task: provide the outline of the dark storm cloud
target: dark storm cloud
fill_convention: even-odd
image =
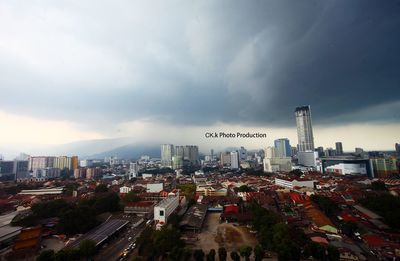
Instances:
[[[64,119],[92,124],[116,123],[141,119],[178,124],[204,125],[219,122],[243,124],[284,126],[293,124],[293,111],[296,106],[311,103],[314,122],[322,124],[342,124],[348,122],[383,121],[398,122],[400,105],[400,1],[282,1],[229,1],[209,2],[201,1],[196,4],[181,2],[160,3],[159,6],[142,3],[114,5],[99,4],[96,8],[64,4],[38,10],[45,18],[32,16],[33,26],[29,20],[14,28],[1,25],[0,66],[0,109],[47,118]],[[26,39],[14,49],[9,46],[18,39]],[[15,14],[20,7],[3,8]],[[380,113],[372,113],[376,107]],[[53,27],[52,18],[57,21]],[[30,9],[21,7],[26,12]]]

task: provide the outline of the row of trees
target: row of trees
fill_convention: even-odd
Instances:
[[[339,260],[339,252],[335,247],[331,246],[325,247],[309,240],[302,230],[297,228],[291,228],[286,224],[281,222],[277,215],[263,208],[254,201],[251,206],[251,211],[253,215],[253,229],[257,231],[259,241],[263,249],[270,250],[276,252],[279,260],[299,260],[302,258],[308,258],[311,256],[319,260]]]
[[[83,240],[80,244],[78,249],[63,249],[59,251],[56,253],[52,250],[48,250],[44,251],[38,256],[36,260],[39,261],[72,261],[84,259],[89,259],[95,255],[96,251],[96,245],[95,241],[91,240]]]
[[[373,195],[371,194],[364,198],[360,200],[360,203],[367,208],[372,210],[376,212],[384,218],[385,223],[394,229],[400,229],[400,222],[399,224],[400,216],[400,198],[394,196],[390,194],[385,192],[385,193],[377,195]]]
[[[97,195],[90,199],[85,199],[81,200],[77,203],[67,203],[65,200],[61,199],[34,204],[31,208],[32,213],[21,218],[17,218],[13,221],[13,225],[30,226],[34,226],[42,219],[55,217],[59,217],[59,223],[57,227],[57,232],[69,235],[73,235],[79,233],[85,233],[94,227],[99,224],[95,217],[100,213],[118,211],[120,208],[119,203],[120,197],[115,193],[105,193],[107,194]]]
[[[189,184],[179,184],[177,185],[177,189],[180,189],[186,197],[187,202],[191,205],[195,203],[196,185],[196,184],[191,183]]]
[[[144,260],[156,260],[161,257],[163,260],[174,261],[187,261],[192,260],[192,258],[196,261],[215,261],[218,254],[218,261],[226,261],[228,257],[228,253],[226,249],[222,247],[218,249],[218,253],[215,249],[211,249],[207,254],[201,249],[192,250],[188,248],[181,247],[173,247],[171,251],[162,254],[157,256],[156,255],[146,256]],[[263,248],[259,245],[253,249],[249,246],[242,246],[237,253],[237,251],[231,252],[229,256],[234,261],[240,261],[241,257],[246,260],[250,260],[250,256],[254,250],[255,261],[261,261],[264,254]],[[143,260],[139,257],[134,260]],[[141,250],[139,246],[139,254]]]
[[[161,257],[166,258],[168,257],[172,260],[180,260],[177,258],[185,255],[184,250],[185,244],[183,240],[181,240],[181,235],[180,231],[173,227],[168,227],[164,226],[161,230],[156,230],[152,227],[148,227],[142,232],[141,236],[137,239],[138,247],[138,251],[139,255],[148,257],[148,259],[154,260]]]
[[[329,198],[324,196],[318,195],[311,195],[311,200],[318,205],[319,208],[328,216],[333,217],[337,215],[335,215],[339,210],[339,208],[336,202]]]
[[[249,246],[242,246],[240,249],[239,253],[235,251],[231,252],[230,255],[231,259],[235,261],[239,261],[241,256],[242,257],[246,259],[244,260],[249,260],[250,257],[252,253],[252,248]],[[196,261],[203,261],[205,256],[207,261],[215,261],[216,254],[217,254],[215,250],[211,249],[207,255],[206,255],[202,249],[197,249],[193,251],[193,256]],[[225,248],[219,248],[218,251],[218,256],[220,261],[226,261],[227,259],[228,254]],[[263,253],[257,252],[260,255],[256,256],[256,261],[261,260]],[[257,250],[258,251],[259,248],[255,248],[255,254]],[[184,259],[187,260],[189,259]]]

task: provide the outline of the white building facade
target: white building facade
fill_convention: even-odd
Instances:
[[[176,210],[179,205],[179,193],[177,196],[173,195],[169,195],[169,196],[158,203],[154,208],[154,219],[157,225],[158,224],[160,225],[156,227],[160,229],[162,225],[166,224],[169,216]]]

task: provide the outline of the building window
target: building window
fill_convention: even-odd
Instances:
[[[159,214],[160,216],[164,216],[164,211],[162,210],[160,210]]]

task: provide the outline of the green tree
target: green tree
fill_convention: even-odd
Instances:
[[[349,236],[353,236],[353,233],[357,231],[358,227],[359,226],[355,223],[351,221],[347,221],[342,224],[342,232],[347,235]]]
[[[56,199],[58,200],[54,200],[46,202],[35,204],[31,207],[31,209],[34,215],[39,218],[47,218],[54,217],[72,207],[72,206],[62,199]]]
[[[255,246],[253,252],[254,250],[255,261],[261,261],[264,255],[264,251],[261,245],[257,245]]]
[[[108,188],[106,184],[98,184],[100,185],[96,186],[95,191],[95,193],[103,193],[108,191]]]
[[[179,223],[181,222],[182,218],[182,216],[177,215],[179,214],[173,213],[175,214],[171,214],[168,219],[168,224],[172,226],[173,228],[178,229],[179,227]]]
[[[95,227],[98,223],[95,218],[95,212],[89,207],[84,206],[80,207],[72,208],[60,214],[60,221],[58,226],[58,230],[68,235],[71,235],[79,233],[84,233]]]
[[[240,261],[240,257],[238,253],[235,251],[234,251],[230,253],[230,256],[233,261]]]
[[[96,242],[92,240],[84,240],[80,242],[79,247],[79,251],[82,257],[86,257],[84,258],[89,259],[96,253]]]
[[[400,220],[400,198],[392,195],[386,192],[376,195],[369,195],[361,200],[360,198],[360,203],[365,207],[371,210],[376,212],[383,217],[385,222],[390,226],[395,229],[400,229],[400,222],[397,221]]]
[[[195,203],[196,186],[197,185],[192,183],[190,184],[178,184],[176,188],[182,190],[183,194],[185,195],[189,206]]]
[[[126,203],[133,202],[137,202],[141,200],[142,199],[138,196],[137,195],[134,191],[131,191],[129,192],[124,196],[122,201],[126,204]]]
[[[80,254],[79,250],[75,249],[63,249],[59,251],[55,254],[55,260],[58,261],[64,261],[79,260],[80,258]]]
[[[339,208],[336,202],[335,202],[331,199],[327,197],[318,195],[311,195],[311,200],[316,203],[321,210],[325,212],[325,214],[329,216],[333,216],[339,209]]]
[[[207,255],[207,261],[215,261],[215,259],[216,251],[213,249],[211,249],[209,253]]]
[[[188,249],[184,249],[183,253],[182,258],[183,261],[187,261],[191,260],[192,254],[192,250]]]
[[[168,257],[168,260],[173,261],[177,260],[181,260],[183,255],[184,249],[183,249],[180,247],[176,247],[174,248],[173,248]]]
[[[53,250],[46,250],[42,252],[41,253],[36,259],[36,261],[54,261],[55,259],[55,254]]]
[[[310,243],[306,245],[305,248],[303,255],[307,258],[311,256],[315,259],[321,260],[324,258],[325,254],[325,248],[321,245],[315,242],[308,242]]]
[[[196,261],[203,261],[204,259],[204,255],[205,255],[202,249],[196,249],[193,254],[194,257]]]
[[[340,253],[338,249],[336,247],[329,245],[327,248],[328,256],[329,260],[332,261],[339,261],[340,259]]]
[[[290,171],[289,173],[297,177],[299,177],[303,174],[301,170],[297,169]]]
[[[240,252],[240,256],[245,258],[246,261],[248,261],[250,256],[252,252],[252,248],[249,246],[241,246],[239,252]]]
[[[372,190],[381,191],[386,191],[387,189],[384,182],[382,181],[378,181],[380,180],[373,182],[372,181],[371,186]]]
[[[155,249],[153,251],[155,255],[156,256],[160,256],[164,253],[171,251],[173,248],[178,247],[183,248],[185,244],[184,244],[183,240],[180,239],[181,235],[179,231],[173,228],[164,227],[160,230],[154,232],[153,237],[153,243],[152,243]]]
[[[243,185],[239,187],[238,190],[240,192],[251,192],[252,190],[249,186],[245,185]]]
[[[96,198],[96,200],[93,207],[95,208],[97,214],[103,213],[106,212],[114,212],[119,210],[120,208],[119,203],[120,199],[118,195],[117,194],[113,192],[105,195],[99,196],[101,197]]]
[[[288,260],[295,261],[300,260],[301,254],[300,250],[297,245],[294,244],[290,239],[286,239],[286,240],[282,242],[278,245],[275,248],[276,253],[277,251],[279,261],[284,261]]]
[[[227,252],[225,248],[224,247],[220,247],[218,250],[218,254],[219,258],[220,261],[226,261],[227,257]]]

